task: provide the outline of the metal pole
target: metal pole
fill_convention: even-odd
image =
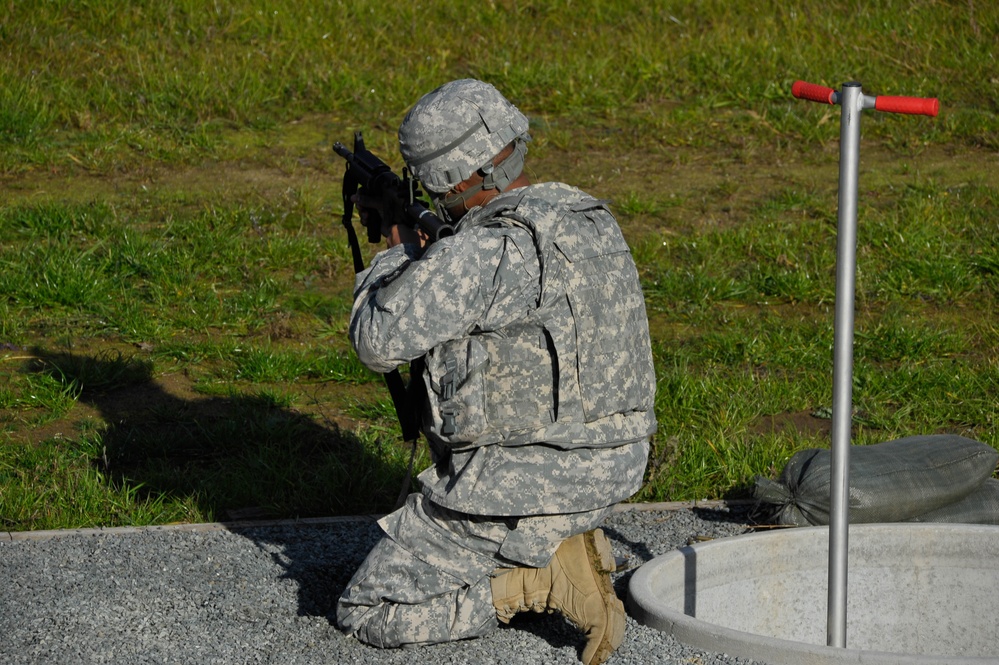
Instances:
[[[851,443],[853,344],[857,231],[857,200],[859,161],[860,121],[863,99],[861,84],[852,82],[843,84],[838,100],[841,105],[841,133],[834,340],[833,396],[830,509],[827,645],[837,647],[846,647],[846,623],[849,519],[848,509],[849,491],[849,455]]]
[[[852,408],[853,334],[855,291],[860,120],[861,110],[869,109],[895,113],[935,116],[939,113],[939,100],[935,98],[868,96],[862,94],[861,85],[855,82],[845,83],[841,92],[819,85],[797,80],[792,87],[792,94],[796,97],[821,103],[841,105],[841,136],[835,320],[834,325],[834,357],[829,544],[827,645],[837,647],[846,647],[846,637],[849,501],[849,460]]]

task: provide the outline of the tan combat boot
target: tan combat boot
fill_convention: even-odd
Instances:
[[[516,613],[523,611],[552,612],[558,611],[584,632],[587,640],[580,659],[587,665],[600,665],[622,643],[625,629],[625,613],[623,604],[615,594],[609,573],[614,570],[615,562],[609,542],[601,530],[599,529],[574,536],[562,542],[547,568],[528,568],[498,569],[492,580],[493,603],[500,621],[507,624]]]

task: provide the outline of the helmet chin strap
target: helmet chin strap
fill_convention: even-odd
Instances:
[[[522,138],[515,139],[513,152],[501,162],[495,165],[490,163],[478,170],[483,178],[482,182],[472,186],[459,193],[443,197],[440,201],[442,208],[451,208],[461,204],[467,212],[467,201],[481,191],[495,189],[502,193],[515,180],[521,175],[524,167],[527,148],[526,143]]]

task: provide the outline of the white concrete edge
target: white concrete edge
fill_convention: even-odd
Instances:
[[[686,559],[691,554],[702,556],[721,547],[730,548],[737,539],[743,552],[750,550],[754,544],[773,538],[773,533],[758,532],[733,536],[726,545],[720,541],[692,544],[686,555],[678,550],[660,555],[638,569],[630,580],[624,601],[628,614],[640,623],[672,635],[681,643],[711,652],[724,653],[741,658],[778,665],[987,665],[996,665],[999,661],[995,656],[978,656],[915,654],[825,646],[741,631],[694,618],[683,611],[666,606],[655,592],[654,581],[662,568]],[[959,533],[993,534],[999,531],[999,526],[955,523],[890,522],[857,524],[850,527],[854,534],[901,530],[923,532],[926,536],[943,537],[943,542],[957,538]],[[823,536],[828,532],[828,525],[807,527],[793,527],[793,537],[797,539],[813,534]]]
[[[182,523],[147,526],[106,527],[28,531],[0,531],[0,542],[41,541],[64,536],[79,535],[89,536],[100,535],[124,535],[145,532],[208,532],[267,527],[310,526],[320,526],[340,523],[361,522],[375,522],[384,515],[360,515],[329,517],[271,520],[239,520],[205,523]],[[631,511],[672,511],[691,508],[703,508],[716,509],[725,508],[731,505],[743,505],[755,502],[749,500],[703,500],[695,501],[632,503],[620,503],[614,506],[612,513],[618,513]]]

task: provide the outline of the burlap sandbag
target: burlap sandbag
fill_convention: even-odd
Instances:
[[[929,514],[962,500],[981,486],[994,472],[999,455],[991,446],[957,435],[921,435],[865,446],[852,446],[850,450],[849,479],[849,519],[851,523],[900,522]],[[757,477],[753,495],[769,513],[767,518],[777,524],[801,526],[829,524],[831,454],[828,449],[808,449],[795,454],[788,462],[777,481]]]
[[[990,478],[961,500],[912,519],[916,522],[939,522],[973,524],[999,525],[999,480]]]

